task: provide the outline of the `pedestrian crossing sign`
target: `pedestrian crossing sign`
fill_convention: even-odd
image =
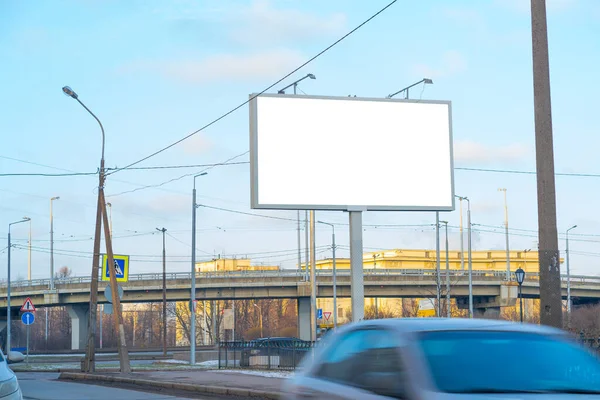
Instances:
[[[116,278],[117,282],[127,282],[129,274],[129,255],[113,255],[114,263],[114,269],[116,274]],[[102,281],[110,281],[110,271],[108,268],[108,258],[107,254],[103,254],[102,261]]]

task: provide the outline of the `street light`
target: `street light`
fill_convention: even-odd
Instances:
[[[335,227],[333,224],[321,221],[316,222],[327,225],[332,228],[332,249],[333,271],[333,311],[334,325],[334,329],[337,328],[337,294],[336,271],[336,252],[335,231]]]
[[[523,304],[522,289],[522,285],[524,281],[525,277],[525,272],[522,268],[518,268],[515,272],[515,274],[516,280],[519,286],[519,290],[520,310],[520,320],[522,324],[523,322]]]
[[[571,319],[571,289],[570,278],[569,243],[569,232],[578,227],[575,225],[570,228],[566,230],[566,258],[567,280],[567,325],[570,329]]]
[[[191,327],[190,332],[190,364],[195,365],[196,339],[196,312],[195,308],[196,288],[196,243],[196,210],[198,206],[196,203],[196,178],[198,177],[207,175],[207,172],[203,172],[193,177],[192,209],[192,251],[191,255],[192,259],[191,268],[191,297],[190,301],[191,315],[190,321]]]
[[[26,217],[16,222],[9,223],[8,228],[8,247],[7,282],[7,327],[6,350],[6,357],[10,360],[10,353],[11,345],[10,341],[11,337],[11,245],[11,226],[13,225],[30,221],[30,218]]]
[[[95,346],[97,306],[100,248],[100,240],[103,215],[106,217],[106,208],[104,192],[105,170],[104,166],[105,164],[104,156],[105,152],[105,132],[102,123],[98,118],[84,103],[80,101],[77,94],[68,86],[64,86],[62,90],[64,94],[76,100],[98,123],[100,127],[102,136],[101,157],[99,173],[98,196],[94,243],[90,289],[90,306],[88,322],[88,333],[86,354],[82,368],[86,372],[95,372]],[[117,283],[113,273],[111,272],[111,276],[110,283],[112,291],[115,320],[115,327],[117,339],[117,346],[119,355],[120,369],[122,373],[129,373],[131,369],[125,340],[123,319],[120,304],[120,300],[118,296]],[[105,228],[106,251],[108,257],[109,263],[113,260],[112,241],[112,234]],[[105,219],[105,227],[108,225],[107,219]],[[111,267],[109,271],[115,271]]]
[[[262,308],[255,303],[254,302],[253,306],[259,309],[259,322],[261,338],[263,337],[263,323],[262,312]]]
[[[468,236],[468,273],[469,295],[469,318],[473,318],[473,299],[472,276],[472,234],[471,211],[470,202],[469,198],[454,195],[460,200],[464,200],[467,201],[467,214]]]
[[[299,79],[287,86],[283,88],[278,91],[278,94],[285,94],[285,90],[286,90],[291,87],[295,88],[294,89],[294,94],[296,94],[296,91],[298,83],[308,78],[315,80],[316,78],[316,76],[314,74],[310,73],[305,76]]]
[[[391,98],[403,92],[406,92],[405,100],[409,98],[409,89],[422,83],[425,84],[433,84],[433,83],[432,79],[426,78],[425,78],[415,83],[396,92],[388,95],[387,98]]]
[[[32,259],[31,255],[32,249],[32,223],[30,218],[28,217],[23,217],[29,219],[29,234],[28,243],[29,241],[28,250],[28,280],[31,281],[32,271]]]
[[[61,199],[58,195],[50,199],[50,290],[54,290],[55,286],[54,285],[54,254],[53,250],[54,246],[53,233],[53,201]]]
[[[508,218],[507,195],[507,188],[499,188],[498,191],[503,192],[504,196],[505,223],[505,229],[506,251],[506,280],[510,282],[510,260],[509,241]]]

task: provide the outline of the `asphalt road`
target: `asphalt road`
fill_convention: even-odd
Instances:
[[[19,381],[25,400],[104,400],[108,399],[113,400],[188,400],[190,398],[176,397],[160,394],[149,393],[104,386],[91,385],[60,381],[57,380],[59,374],[51,373],[17,373]]]

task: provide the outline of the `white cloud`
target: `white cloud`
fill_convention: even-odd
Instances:
[[[467,69],[467,63],[462,54],[457,51],[451,50],[453,51],[448,51],[443,54],[442,59],[438,66],[434,67],[423,64],[418,64],[413,67],[413,72],[419,76],[425,77],[433,79],[452,75],[463,72]]]
[[[169,77],[192,83],[201,83],[221,81],[244,81],[256,79],[268,79],[280,76],[301,64],[305,59],[299,52],[283,49],[249,54],[222,54],[211,56],[198,61],[192,61],[172,62],[160,65],[159,70]]]
[[[205,153],[212,148],[213,144],[211,140],[201,133],[198,133],[192,137],[187,140],[185,146],[183,146],[183,153],[190,155],[196,155]]]
[[[503,146],[493,146],[471,141],[459,141],[454,144],[454,158],[456,166],[463,165],[476,165],[480,166],[506,162],[516,162],[525,160],[532,155],[532,150],[527,146],[521,143],[516,143]]]
[[[293,9],[274,8],[269,0],[256,0],[250,7],[242,8],[231,20],[235,27],[231,35],[234,40],[251,45],[280,44],[321,38],[325,36],[339,35],[346,29],[346,16],[342,12],[323,17],[315,14]]]

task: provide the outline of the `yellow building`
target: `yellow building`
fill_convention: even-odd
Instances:
[[[235,271],[276,271],[280,270],[280,266],[251,265],[250,259],[216,258],[210,261],[200,262],[196,263],[196,272],[212,272]]]
[[[363,253],[363,269],[436,269],[436,250],[410,250],[393,249],[374,252]],[[506,271],[506,250],[487,250],[485,251],[472,251],[472,269],[478,271]],[[510,263],[511,271],[521,268],[528,272],[538,272],[539,266],[539,257],[537,251],[510,251]],[[458,270],[462,268],[460,251],[449,251],[449,267],[453,270]],[[332,269],[332,259],[328,258],[316,261],[316,269]],[[350,269],[350,259],[347,258],[336,258],[336,269]],[[441,249],[440,254],[441,267],[445,270],[445,251]],[[464,251],[464,268],[468,269],[468,254]],[[306,268],[303,263],[302,269]]]

